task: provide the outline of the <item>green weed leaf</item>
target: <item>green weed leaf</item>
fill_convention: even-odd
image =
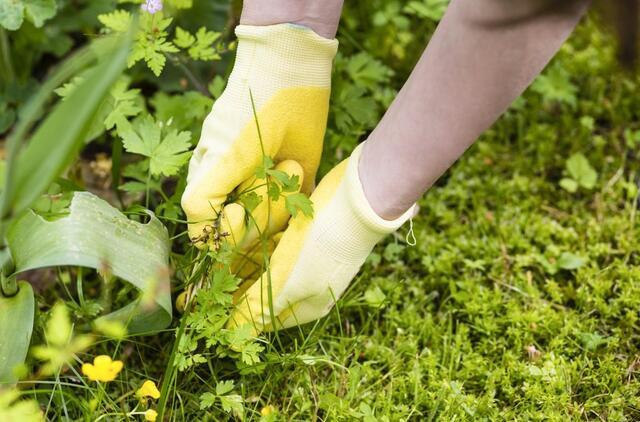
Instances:
[[[178,26],[175,32],[175,37],[173,41],[177,46],[184,49],[188,48],[195,43],[196,39],[192,34]]]
[[[574,270],[579,268],[583,266],[586,261],[582,258],[576,255],[569,252],[564,252],[559,257],[556,264],[558,268],[568,270]]]
[[[41,410],[36,400],[19,400],[22,394],[17,390],[0,389],[0,420],[5,421],[36,422],[43,422],[44,418]]]
[[[232,391],[234,387],[234,382],[230,380],[225,380],[227,381],[221,381],[217,383],[216,388],[216,395],[221,396],[226,394]]]
[[[532,85],[531,89],[535,92],[539,93],[543,98],[545,102],[558,102],[567,104],[572,107],[576,106],[576,99],[577,87],[571,82],[569,72],[560,65],[556,63],[548,68],[545,72],[536,79]]]
[[[162,134],[162,128],[152,117],[147,115],[139,121],[125,128],[119,132],[122,138],[124,148],[129,152],[142,155],[150,159],[150,171],[152,175],[157,176],[161,175],[170,176],[177,174],[180,170],[187,162],[190,156],[191,134],[185,131],[179,132],[171,128],[163,139]]]
[[[132,18],[131,14],[127,11],[123,10],[116,10],[110,13],[98,15],[98,20],[106,27],[111,30],[115,32],[126,32],[132,24]]]
[[[256,209],[258,205],[262,202],[262,197],[255,192],[256,191],[252,191],[244,194],[240,197],[240,201],[243,205],[246,211],[246,212],[250,213]]]
[[[7,239],[16,268],[16,273],[32,269],[56,266],[82,266],[109,273],[130,283],[144,293],[141,298],[105,317],[130,322],[128,328],[130,332],[143,332],[164,328],[171,320],[171,303],[168,266],[169,245],[167,229],[151,214],[148,224],[135,223],[104,201],[87,192],[75,192],[68,215],[53,221],[47,221],[30,210],[9,227]],[[55,312],[53,321],[59,321],[61,316]],[[61,335],[66,335],[61,328]]]
[[[20,28],[22,24],[23,20],[24,10],[24,3],[21,1],[2,1],[0,4],[0,25],[9,30],[16,30]]]
[[[17,295],[9,298],[0,295],[0,385],[4,383],[11,383],[16,382],[15,369],[25,361],[30,342],[34,321],[35,305],[33,289],[29,283],[21,281],[18,285],[19,290]],[[4,407],[0,404],[0,416]]]
[[[568,178],[562,178],[559,183],[560,186],[564,189],[569,192],[574,193],[578,190],[579,184],[574,179]]]
[[[313,217],[313,205],[311,200],[304,194],[299,192],[291,194],[285,196],[285,204],[286,208],[293,217],[297,216],[298,212],[302,212],[306,216],[310,218]]]
[[[213,45],[220,37],[222,33],[210,31],[203,27],[202,27],[197,31],[195,43],[192,44],[188,50],[190,57],[195,60],[208,61],[217,59],[221,59]]]
[[[57,9],[57,5],[55,0],[4,0],[0,2],[0,25],[9,30],[18,30],[22,24],[25,13],[27,17],[37,28],[42,27],[45,21],[55,16]]]
[[[597,180],[597,173],[593,167],[590,164],[587,158],[582,153],[576,153],[569,158],[566,163],[566,168],[570,176],[582,187],[588,189],[592,189],[595,187]]]
[[[212,285],[209,292],[214,302],[218,304],[230,304],[232,300],[231,293],[236,290],[239,283],[239,279],[235,278],[230,272],[220,270],[222,271],[216,271],[213,276]]]
[[[364,293],[364,298],[367,304],[373,307],[378,308],[385,302],[386,296],[382,290],[377,286],[374,287],[369,289]]]

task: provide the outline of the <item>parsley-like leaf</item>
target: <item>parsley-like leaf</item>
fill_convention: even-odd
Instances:
[[[125,10],[116,10],[110,13],[98,15],[98,20],[105,26],[109,29],[115,32],[126,32],[129,28],[132,22],[131,14]]]
[[[311,200],[304,194],[299,192],[285,196],[285,204],[286,208],[293,217],[297,217],[298,211],[300,211],[306,216],[310,218],[313,216],[313,205]]]

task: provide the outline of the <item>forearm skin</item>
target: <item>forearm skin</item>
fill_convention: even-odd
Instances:
[[[292,23],[307,26],[325,38],[335,38],[343,4],[343,0],[244,0],[240,23],[244,25],[253,25],[260,26],[284,23]]]
[[[360,162],[359,170],[365,193],[374,210],[384,218],[393,219],[410,207],[508,107],[541,71],[557,51],[576,25],[588,5],[588,1],[563,1],[552,4],[542,0],[453,0],[412,74],[366,143]]]

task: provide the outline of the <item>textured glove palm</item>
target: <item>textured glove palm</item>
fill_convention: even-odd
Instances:
[[[237,307],[231,319],[231,325],[253,324],[257,331],[290,327],[320,318],[328,313],[354,277],[377,242],[387,234],[396,230],[413,215],[415,206],[393,221],[384,220],[372,210],[364,194],[358,174],[358,161],[361,149],[360,145],[348,159],[341,163],[325,176],[311,196],[314,207],[314,216],[310,218],[301,214],[291,219],[271,257],[269,269],[239,297]]]
[[[312,189],[321,154],[328,109],[332,61],[337,49],[337,41],[322,38],[308,28],[289,24],[269,26],[237,26],[238,43],[236,61],[227,86],[204,123],[201,137],[190,162],[186,188],[182,198],[182,205],[189,221],[189,237],[202,247],[209,238],[210,228],[221,212],[227,198],[242,183],[251,179],[263,162],[263,153],[277,163],[288,162],[285,166],[294,173],[298,173],[291,161],[297,162],[301,167],[302,190],[308,194]],[[227,205],[224,213],[232,226],[245,220],[244,209],[238,204]],[[275,225],[268,220],[259,223],[276,231],[287,223],[285,217]],[[244,227],[236,227],[233,236],[242,239]]]

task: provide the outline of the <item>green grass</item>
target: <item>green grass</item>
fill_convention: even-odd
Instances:
[[[406,246],[405,231],[379,246],[339,306],[340,310],[299,334],[294,330],[279,334],[279,343],[269,336],[263,364],[239,373],[212,355],[211,370],[185,376],[175,387],[185,401],[207,389],[204,381],[231,375],[246,402],[248,419],[258,418],[260,409],[270,404],[280,410],[275,420],[640,420],[639,348],[640,272],[637,209],[637,145],[624,136],[625,130],[638,130],[638,79],[614,80],[612,50],[608,47],[585,52],[585,39],[600,37],[591,24],[583,25],[554,63],[571,72],[576,95],[576,106],[546,100],[545,93],[528,92],[504,118],[481,139],[421,201],[421,214],[413,220],[417,246]],[[577,152],[584,154],[598,174],[595,188],[570,193],[559,186],[568,157]],[[582,66],[574,50],[582,51],[587,62],[598,55],[598,62],[581,74],[577,72]],[[584,122],[584,115],[594,118],[594,128]]]

